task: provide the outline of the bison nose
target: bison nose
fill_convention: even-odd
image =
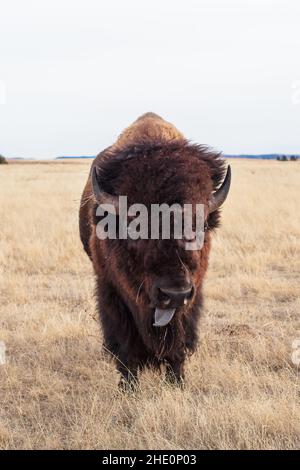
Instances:
[[[163,303],[167,307],[179,307],[187,304],[190,299],[192,298],[193,294],[193,289],[192,285],[187,287],[173,289],[175,288],[158,287],[158,300]]]

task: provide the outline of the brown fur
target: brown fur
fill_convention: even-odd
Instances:
[[[164,120],[159,116],[154,113],[149,112],[139,117],[136,121],[123,131],[117,140],[115,146],[120,147],[150,141],[157,141],[184,140],[183,134],[170,123]]]
[[[80,235],[85,249],[92,261],[96,276],[98,308],[104,335],[105,346],[115,358],[118,369],[126,380],[137,377],[137,371],[147,365],[158,367],[163,363],[167,363],[167,377],[180,381],[183,377],[183,367],[186,355],[195,351],[197,340],[197,325],[202,305],[202,284],[207,267],[211,241],[211,230],[218,226],[219,218],[218,210],[208,216],[204,247],[198,251],[186,251],[174,240],[99,240],[96,235],[96,225],[100,219],[96,215],[97,204],[92,193],[90,176],[83,193],[80,211]],[[141,117],[122,133],[115,144],[98,155],[91,167],[96,167],[100,186],[108,193],[128,196],[128,204],[142,203],[149,207],[153,203],[204,203],[207,209],[210,195],[222,181],[224,174],[224,163],[219,154],[209,151],[206,147],[188,143],[176,128],[152,112]],[[148,305],[152,282],[159,277],[170,278],[175,286],[188,274],[194,283],[195,293],[191,302],[178,310],[169,325],[163,328],[153,328],[153,309]]]

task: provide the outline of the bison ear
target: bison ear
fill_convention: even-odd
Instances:
[[[91,174],[93,193],[95,198],[98,204],[112,205],[115,208],[112,211],[113,214],[118,214],[119,205],[118,202],[118,197],[107,193],[101,189],[101,186],[98,179],[97,170],[95,166],[92,169],[92,176]]]
[[[228,165],[226,175],[224,180],[222,184],[219,189],[215,192],[213,194],[209,202],[209,213],[212,213],[222,206],[220,205],[222,205],[225,201],[228,195],[230,189],[231,181],[231,169],[230,165]]]

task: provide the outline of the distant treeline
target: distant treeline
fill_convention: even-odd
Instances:
[[[227,158],[236,158],[257,159],[270,159],[282,161],[295,161],[299,159],[300,161],[300,155],[295,155],[273,154],[258,154],[260,155],[247,154],[233,155],[225,154],[224,157]],[[61,156],[56,158],[57,159],[92,159],[96,157],[94,156]]]
[[[59,156],[61,157],[56,157],[56,159],[93,159],[96,157],[94,156]]]
[[[267,159],[267,160],[271,159],[281,161],[293,161],[300,160],[300,155],[298,154],[294,155],[286,154],[264,154],[256,155],[250,154],[232,155],[226,154],[228,155],[223,155],[227,158],[237,158],[258,159]]]
[[[268,160],[289,161],[295,161],[300,160],[300,154],[289,155],[291,154],[259,154],[261,155],[246,154],[236,155],[224,154],[224,158],[230,158],[253,159],[264,159]],[[71,159],[94,159],[96,156],[89,156],[83,155],[85,156],[63,156],[55,157],[54,160]],[[14,160],[32,160],[34,159],[18,157],[10,158],[5,159],[4,157],[0,155],[0,163],[4,163],[5,161]]]
[[[282,161],[296,161],[300,159],[300,157],[297,155],[293,155],[289,156],[285,155],[281,155],[283,156],[279,156],[278,155],[277,160]]]

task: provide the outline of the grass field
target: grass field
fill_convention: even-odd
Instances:
[[[116,388],[118,377],[112,364],[101,353],[101,336],[96,318],[93,294],[94,286],[92,267],[81,246],[78,231],[78,211],[80,195],[88,174],[90,162],[56,162],[45,164],[12,164],[0,166],[0,340],[7,344],[7,364],[0,366],[0,449],[76,448],[85,449],[254,449],[291,449],[300,447],[300,400],[299,371],[291,359],[293,339],[300,339],[300,223],[299,210],[300,166],[298,162],[256,161],[237,161],[232,161],[233,177],[232,191],[223,211],[223,224],[214,240],[209,271],[205,285],[205,312],[200,326],[201,342],[198,353],[189,360],[187,367],[187,385],[184,391],[170,388],[157,373],[148,372],[142,376],[140,390],[136,395],[121,394]]]

